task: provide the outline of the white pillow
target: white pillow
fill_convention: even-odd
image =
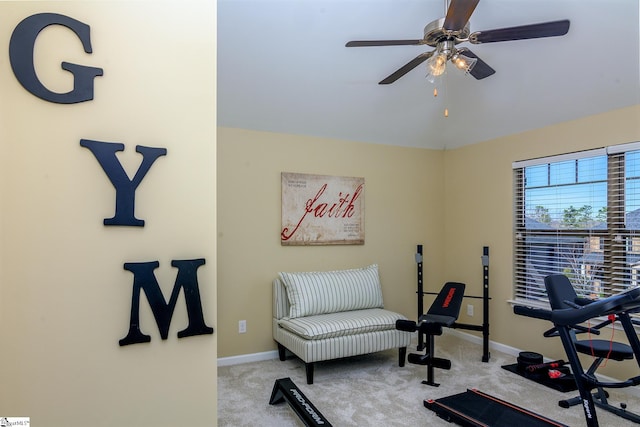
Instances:
[[[364,268],[323,272],[302,272],[292,273],[280,272],[279,275],[286,289],[290,305],[290,318],[294,318],[322,314],[370,308],[383,308],[383,301],[377,263]]]

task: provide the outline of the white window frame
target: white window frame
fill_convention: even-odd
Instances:
[[[630,287],[640,285],[634,278],[640,278],[640,250],[637,255],[638,263],[630,265],[632,248],[640,239],[640,229],[627,230],[625,209],[627,198],[640,199],[640,190],[636,190],[631,194],[626,194],[625,158],[627,153],[640,150],[639,142],[515,162],[513,163],[514,177],[514,253],[513,268],[514,272],[513,303],[549,308],[542,275],[533,267],[532,259],[536,258],[536,238],[542,250],[554,250],[559,253],[567,250],[566,242],[572,239],[583,263],[578,265],[574,270],[591,280],[591,268],[599,268],[597,280],[592,280],[584,294],[590,297],[604,297],[614,294]],[[605,226],[577,229],[559,227],[555,230],[539,230],[527,227],[525,207],[525,168],[532,167],[607,155],[607,215]],[[562,273],[567,256],[557,256],[549,265],[545,274]],[[587,264],[587,252],[603,252],[598,254],[590,254],[601,264]],[[596,239],[600,239],[602,251],[598,251],[595,244]],[[540,257],[535,262],[544,264],[544,258]]]

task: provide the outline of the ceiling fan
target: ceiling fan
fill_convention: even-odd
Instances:
[[[496,71],[466,47],[456,48],[458,44],[465,42],[476,44],[559,36],[565,35],[568,31],[570,24],[570,20],[562,20],[512,27],[482,31],[470,32],[469,19],[480,0],[451,0],[445,17],[432,21],[424,27],[424,35],[423,39],[353,41],[346,42],[346,47],[394,46],[403,45],[427,45],[436,48],[433,51],[422,53],[379,82],[379,84],[391,84],[425,61],[429,61],[427,78],[431,81],[436,77],[444,73],[447,61],[451,61],[456,67],[470,74],[475,78],[479,80],[493,75]]]

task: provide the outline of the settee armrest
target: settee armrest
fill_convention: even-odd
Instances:
[[[272,313],[274,318],[279,320],[287,316],[288,318],[290,309],[289,302],[286,290],[284,285],[282,281],[277,277],[273,282],[273,294],[272,298],[273,300]]]

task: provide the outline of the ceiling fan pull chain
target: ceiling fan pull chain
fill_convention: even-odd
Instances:
[[[444,112],[444,116],[446,119],[449,115],[448,108],[447,108],[449,96],[448,95],[449,91],[448,90],[448,80],[446,72],[445,71],[445,75],[443,77],[445,93],[444,99],[445,97],[444,103],[445,107]]]

